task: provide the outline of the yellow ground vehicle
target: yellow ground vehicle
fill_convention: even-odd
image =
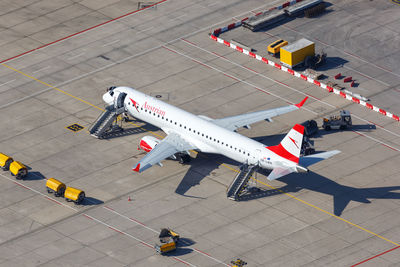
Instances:
[[[238,259],[235,261],[231,261],[232,267],[241,267],[248,264],[247,263],[247,262],[242,261],[244,260]]]
[[[4,154],[0,153],[0,167],[4,170],[8,170],[10,165],[13,161],[14,160],[10,157]]]
[[[63,196],[66,188],[65,184],[53,178],[49,178],[46,182],[46,186],[48,194],[49,193],[54,193],[54,194],[56,197]]]
[[[288,45],[288,42],[282,39],[275,41],[269,45],[268,45],[267,49],[268,53],[273,55],[275,56],[280,52],[280,48],[284,46]]]
[[[169,229],[165,228],[163,228],[160,233],[159,235],[159,239],[161,243],[162,244],[156,244],[155,247],[157,253],[163,254],[172,251],[176,249],[176,245],[179,239],[179,234],[176,233]]]
[[[85,197],[85,192],[79,189],[74,188],[70,187],[67,187],[65,190],[64,195],[65,199],[69,202],[73,201],[76,204],[81,204]]]
[[[15,176],[16,176],[16,179],[22,179],[28,174],[28,170],[26,166],[25,166],[21,163],[17,161],[13,161],[10,165],[9,168],[10,172]]]
[[[313,57],[315,54],[315,43],[306,39],[302,38],[294,43],[281,48],[280,51],[280,60],[282,64],[288,67],[292,68],[304,62],[307,56],[309,56]]]

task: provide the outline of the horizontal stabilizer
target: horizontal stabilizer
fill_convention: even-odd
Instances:
[[[332,150],[334,151],[330,151],[314,154],[302,157],[299,160],[299,165],[306,167],[307,167],[319,162],[320,161],[327,159],[341,152],[338,150]]]
[[[267,178],[271,181],[279,178],[285,175],[292,173],[293,171],[292,169],[288,168],[276,167],[278,168],[274,168],[272,172],[269,174]]]

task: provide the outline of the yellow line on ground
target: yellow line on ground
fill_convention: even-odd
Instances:
[[[397,243],[384,237],[369,230],[349,221],[338,216],[332,213],[322,209],[312,204],[307,202],[281,190],[259,180],[251,177],[256,181],[274,190],[276,190],[308,206],[320,211],[333,217],[355,227],[377,237],[388,242],[397,246],[400,246],[400,244]],[[10,69],[24,76],[34,80],[40,83],[75,99],[91,106],[99,110],[103,111],[105,110],[89,102],[84,100],[56,87],[38,79],[30,75],[23,72],[3,63],[1,65]],[[156,136],[163,138],[163,136],[151,131],[145,129],[135,123],[129,122],[131,124],[135,126]],[[223,163],[217,162],[221,165],[237,173],[240,172],[239,171]],[[192,151],[196,153],[198,152]]]
[[[397,246],[400,246],[400,244],[397,243],[384,237],[369,230],[363,227],[351,222],[332,213],[318,207],[310,203],[298,198],[293,195],[273,186],[259,180],[253,177],[251,178],[256,181],[258,181],[257,182],[266,186],[274,190],[276,190],[306,205],[318,210],[331,216],[342,221],[351,225],[359,229],[371,234]],[[220,164],[229,169],[234,171],[234,172],[238,173],[239,171],[225,164],[221,163]]]
[[[38,79],[30,75],[25,73],[6,64],[2,63],[3,66],[16,72],[22,75],[40,83],[53,89],[71,97],[77,100],[93,107],[99,110],[104,111],[104,109],[97,106],[87,101],[73,95],[57,87],[45,82]],[[140,126],[132,122],[128,122],[131,124],[143,130],[151,133],[156,136],[163,138],[164,137],[154,132],[147,130]]]

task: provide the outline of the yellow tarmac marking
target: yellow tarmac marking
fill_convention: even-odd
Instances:
[[[296,197],[293,195],[285,192],[273,186],[251,177],[256,181],[274,190],[276,190],[306,205],[315,209],[331,216],[348,224],[366,232],[388,242],[397,246],[400,246],[400,244],[397,243],[356,224],[351,222],[332,213],[322,209],[314,205]],[[71,97],[75,99],[91,106],[99,110],[103,111],[105,110],[89,102],[84,100],[56,87],[38,79],[32,76],[14,68],[6,64],[2,63],[1,65],[18,73],[22,75],[38,82],[53,89]],[[158,137],[165,138],[155,132],[149,131],[138,125],[134,123],[130,122],[129,123]],[[240,172],[239,171],[223,163],[217,162],[223,166],[237,173]]]

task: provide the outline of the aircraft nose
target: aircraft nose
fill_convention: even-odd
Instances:
[[[114,100],[114,99],[108,92],[104,94],[103,97],[103,101],[107,103],[109,105],[113,104]]]

